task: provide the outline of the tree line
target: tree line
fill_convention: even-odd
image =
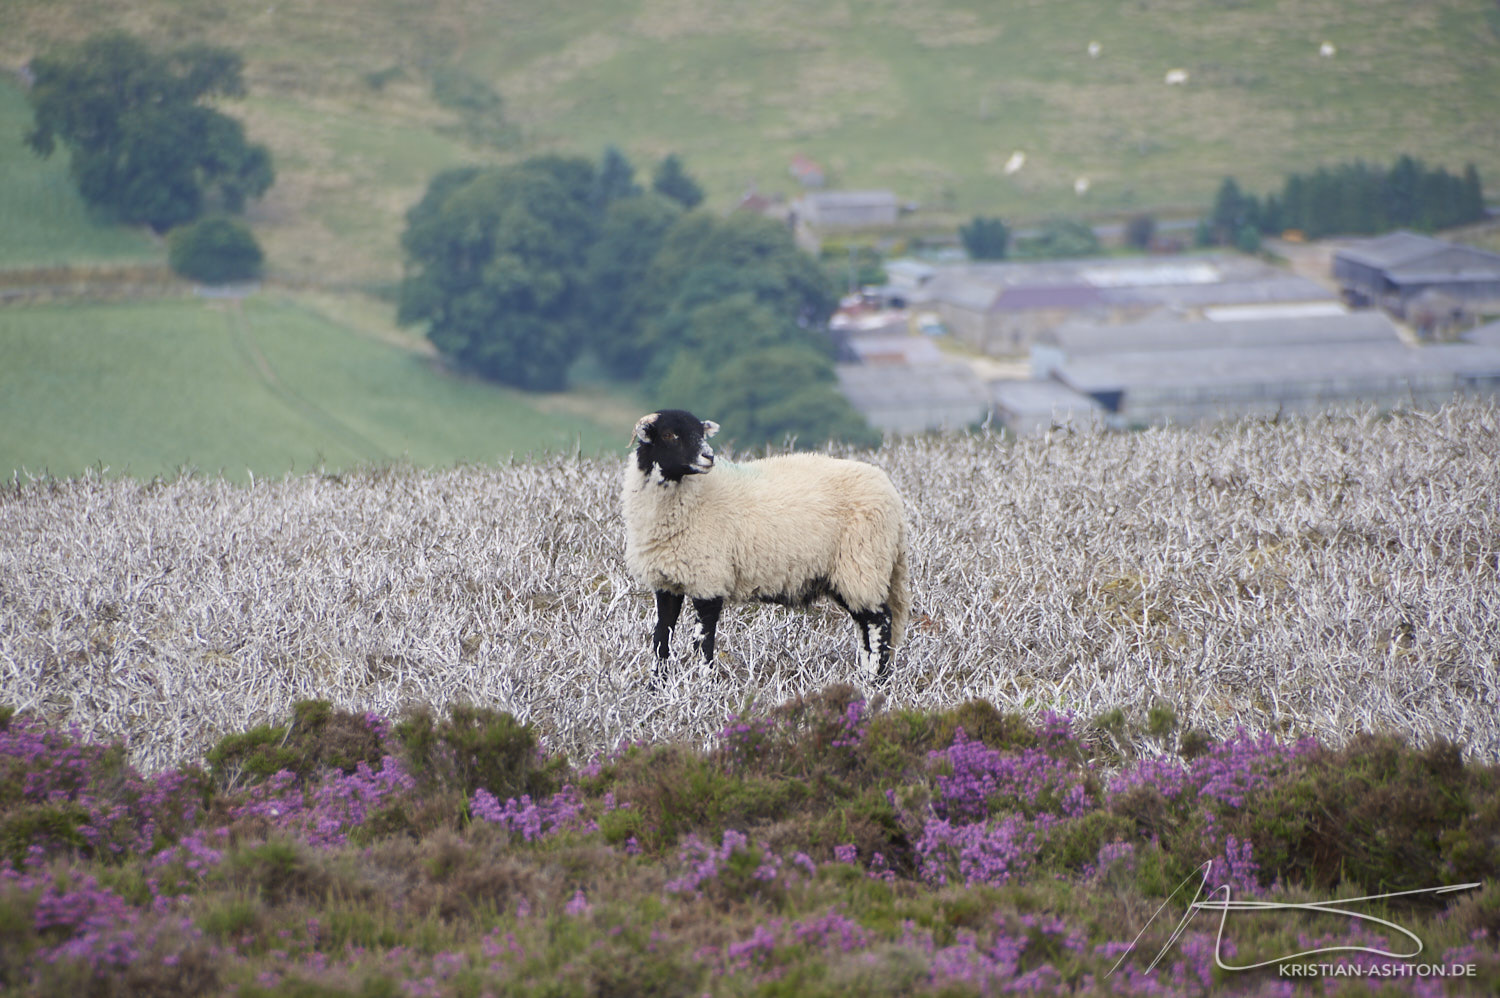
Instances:
[[[196,44],[158,52],[130,35],[109,32],[37,57],[31,64],[33,81],[28,96],[34,119],[25,141],[39,156],[50,157],[60,143],[68,148],[70,176],[90,211],[112,222],[146,225],[158,233],[169,232],[170,263],[186,276],[215,282],[256,276],[261,263],[261,250],[244,224],[224,216],[241,213],[247,201],[261,197],[275,181],[270,150],[247,139],[242,123],[212,106],[216,99],[244,95],[242,58],[230,49]]]
[[[1338,235],[1370,235],[1401,228],[1432,231],[1482,220],[1486,215],[1481,179],[1473,163],[1456,176],[1442,167],[1431,168],[1409,155],[1402,155],[1388,168],[1358,161],[1287,176],[1281,192],[1260,198],[1244,192],[1233,177],[1226,177],[1218,190],[1211,213],[1199,222],[1198,241],[1204,245],[1234,245],[1251,252],[1258,248],[1261,236],[1295,229],[1310,238]]]
[[[591,351],[616,378],[635,380],[658,406],[689,408],[716,419],[742,447],[779,442],[789,435],[814,446],[833,439],[871,445],[879,439],[837,389],[831,342],[823,331],[837,300],[835,285],[816,260],[797,249],[785,225],[745,213],[724,217],[694,210],[703,193],[675,155],[657,165],[649,190],[636,183],[634,167],[612,146],[597,163],[583,157],[547,155],[507,166],[450,170],[433,177],[422,199],[410,210],[401,242],[406,260],[397,316],[404,323],[425,323],[430,341],[456,366],[531,391],[565,388],[569,370],[581,354]]]

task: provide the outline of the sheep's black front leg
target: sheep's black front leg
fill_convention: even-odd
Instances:
[[[892,647],[891,614],[888,606],[883,605],[873,610],[849,611],[859,632],[862,649],[861,664],[870,669],[876,682],[885,683],[892,673]]]
[[[652,642],[653,650],[659,662],[663,662],[669,657],[671,635],[679,616],[684,600],[683,595],[657,590],[655,594],[657,613],[657,619]]]
[[[706,663],[712,663],[714,656],[716,628],[723,606],[723,597],[707,599],[693,599],[693,605],[698,621],[694,637],[695,650],[700,651]]]

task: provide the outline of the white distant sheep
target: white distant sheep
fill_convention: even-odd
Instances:
[[[1003,172],[1008,176],[1016,174],[1024,165],[1027,157],[1023,151],[1018,150],[1013,152],[1004,165]]]
[[[1164,82],[1168,85],[1183,85],[1188,81],[1189,75],[1187,70],[1178,68],[1169,70],[1166,74]]]
[[[635,427],[635,448],[624,470],[622,503],[626,534],[626,563],[632,575],[655,592],[657,617],[652,643],[660,671],[669,654],[670,639],[685,598],[691,598],[698,620],[693,647],[712,662],[717,622],[725,600],[755,600],[802,607],[827,594],[851,615],[859,631],[862,664],[878,682],[890,676],[893,651],[901,645],[910,611],[906,525],[900,497],[884,472],[870,464],[815,454],[792,454],[743,463],[716,462],[707,440],[719,427],[681,410],[665,410],[642,417]]]

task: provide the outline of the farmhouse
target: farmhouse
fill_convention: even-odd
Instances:
[[[1335,296],[1318,284],[1249,258],[1222,254],[1154,259],[1109,258],[1062,261],[970,264],[941,267],[923,286],[919,301],[934,309],[957,338],[975,351],[997,356],[1021,354],[1046,333],[1070,321],[1084,320],[1096,324],[1132,322],[1164,310],[1182,315],[1200,315],[1209,309],[1225,307],[1308,306],[1326,309],[1337,304]]]
[[[809,192],[792,201],[792,214],[799,223],[821,231],[894,225],[900,215],[900,204],[895,194],[887,190],[825,190]]]
[[[1420,299],[1440,297],[1463,307],[1500,311],[1500,254],[1445,241],[1407,231],[1400,231],[1355,242],[1334,251],[1333,273],[1347,300],[1356,305],[1376,305],[1402,316],[1408,316]]]

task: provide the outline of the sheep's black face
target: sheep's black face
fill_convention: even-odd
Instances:
[[[644,417],[637,423],[635,433],[637,464],[643,473],[650,476],[654,467],[663,482],[680,482],[684,476],[706,473],[713,467],[714,454],[706,439],[718,431],[718,425],[710,421],[701,421],[688,412],[680,410],[663,410]]]

